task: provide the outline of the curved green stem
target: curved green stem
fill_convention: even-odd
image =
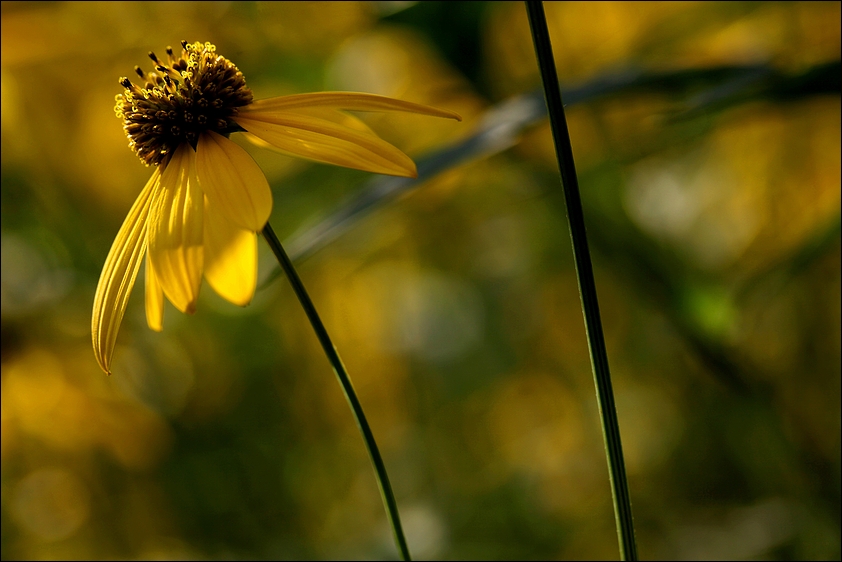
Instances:
[[[543,82],[544,90],[561,177],[566,206],[588,342],[605,444],[621,556],[623,560],[637,560],[637,555],[631,506],[616,410],[600,316],[592,266],[587,242],[584,218],[570,139],[543,5],[542,1],[526,0],[526,7],[534,45]]]
[[[310,322],[336,375],[348,401],[361,433],[375,470],[375,474],[396,544],[403,560],[411,560],[409,551],[401,525],[396,501],[388,477],[385,466],[374,438],[347,372],[306,290],[283,247],[270,225],[267,223],[262,231],[263,235],[284,271]]]

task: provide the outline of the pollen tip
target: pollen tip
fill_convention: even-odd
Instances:
[[[129,77],[121,77],[119,81],[120,84],[124,87],[128,89],[132,88],[131,87],[131,81],[127,78]]]
[[[187,49],[188,42],[185,40],[183,40],[182,39],[181,44],[184,50],[188,50]]]
[[[150,51],[148,53],[149,58],[155,62],[156,63],[160,64],[158,59],[154,52]]]

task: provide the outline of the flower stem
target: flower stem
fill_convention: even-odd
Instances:
[[[602,426],[612,492],[621,558],[625,560],[637,560],[637,556],[631,506],[625,470],[618,422],[600,317],[592,266],[587,242],[584,219],[571,145],[542,1],[526,0],[526,7],[534,45],[541,73],[564,194],[589,348]]]
[[[347,372],[313,304],[291,261],[269,223],[261,231],[284,271],[310,322],[336,375],[348,401],[361,433],[375,470],[375,474],[396,544],[403,560],[411,560],[409,551],[401,525],[396,501],[389,481],[385,466],[374,438]]]

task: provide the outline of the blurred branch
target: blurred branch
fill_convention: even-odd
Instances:
[[[673,120],[690,118],[704,112],[719,111],[732,106],[763,99],[778,102],[787,102],[818,95],[828,95],[839,94],[842,71],[842,62],[836,60],[809,68],[802,73],[794,75],[786,75],[769,66],[747,67],[745,71],[725,80],[720,84],[703,91],[689,100],[685,109],[672,116]]]
[[[762,99],[778,102],[788,102],[818,95],[840,94],[840,64],[838,60],[812,67],[797,75],[787,76],[766,65],[728,66],[652,73],[630,70],[600,76],[578,87],[561,91],[566,106],[634,93],[669,92],[689,99],[683,112],[672,115],[672,120],[692,118],[706,112],[720,111],[736,104]],[[418,179],[379,176],[368,182],[360,193],[343,201],[332,211],[294,233],[284,242],[293,261],[300,262],[330,243],[376,209],[448,169],[499,153],[515,145],[523,132],[543,121],[547,117],[542,90],[536,90],[504,101],[488,110],[472,135],[455,144],[417,159]],[[683,262],[656,244],[627,221],[620,222],[603,214],[598,220],[610,220],[615,223],[611,228],[595,229],[589,233],[593,249],[650,301],[666,314],[677,331],[720,382],[740,395],[753,392],[742,367],[727,347],[709,337],[681,312],[685,286],[692,273]],[[839,217],[792,255],[742,283],[738,293],[743,293],[763,278],[783,271],[792,276],[823,254],[839,235]],[[261,289],[282,273],[277,267],[261,285]]]
[[[471,136],[455,144],[417,159],[418,177],[414,179],[383,176],[370,180],[360,193],[341,202],[314,225],[301,228],[284,241],[294,262],[304,260],[331,242],[376,208],[415,188],[444,171],[465,163],[497,154],[515,145],[521,134],[547,117],[542,90],[537,90],[508,99],[489,109]],[[762,97],[780,101],[786,101],[814,95],[840,93],[840,60],[810,68],[800,75],[786,77],[767,65],[723,66],[709,68],[648,73],[637,70],[631,70],[603,75],[578,87],[561,91],[566,106],[589,102],[605,97],[646,92],[672,92],[684,96],[695,90],[710,86],[692,98],[684,112],[672,118],[691,117],[701,110]],[[279,268],[260,287],[264,286],[280,274]]]

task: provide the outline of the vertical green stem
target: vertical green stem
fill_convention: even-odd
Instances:
[[[624,464],[619,428],[601,322],[592,266],[587,242],[584,218],[573,156],[549,34],[542,1],[526,0],[526,7],[536,53],[541,73],[567,210],[571,238],[590,353],[605,444],[621,556],[623,560],[637,560],[637,556],[630,500]]]
[[[396,544],[403,560],[411,560],[400,521],[397,505],[382,458],[350,379],[342,362],[309,296],[292,263],[270,225],[266,223],[262,233],[284,271],[310,322],[336,375],[348,401],[361,433],[375,470],[375,474],[393,533]]]

